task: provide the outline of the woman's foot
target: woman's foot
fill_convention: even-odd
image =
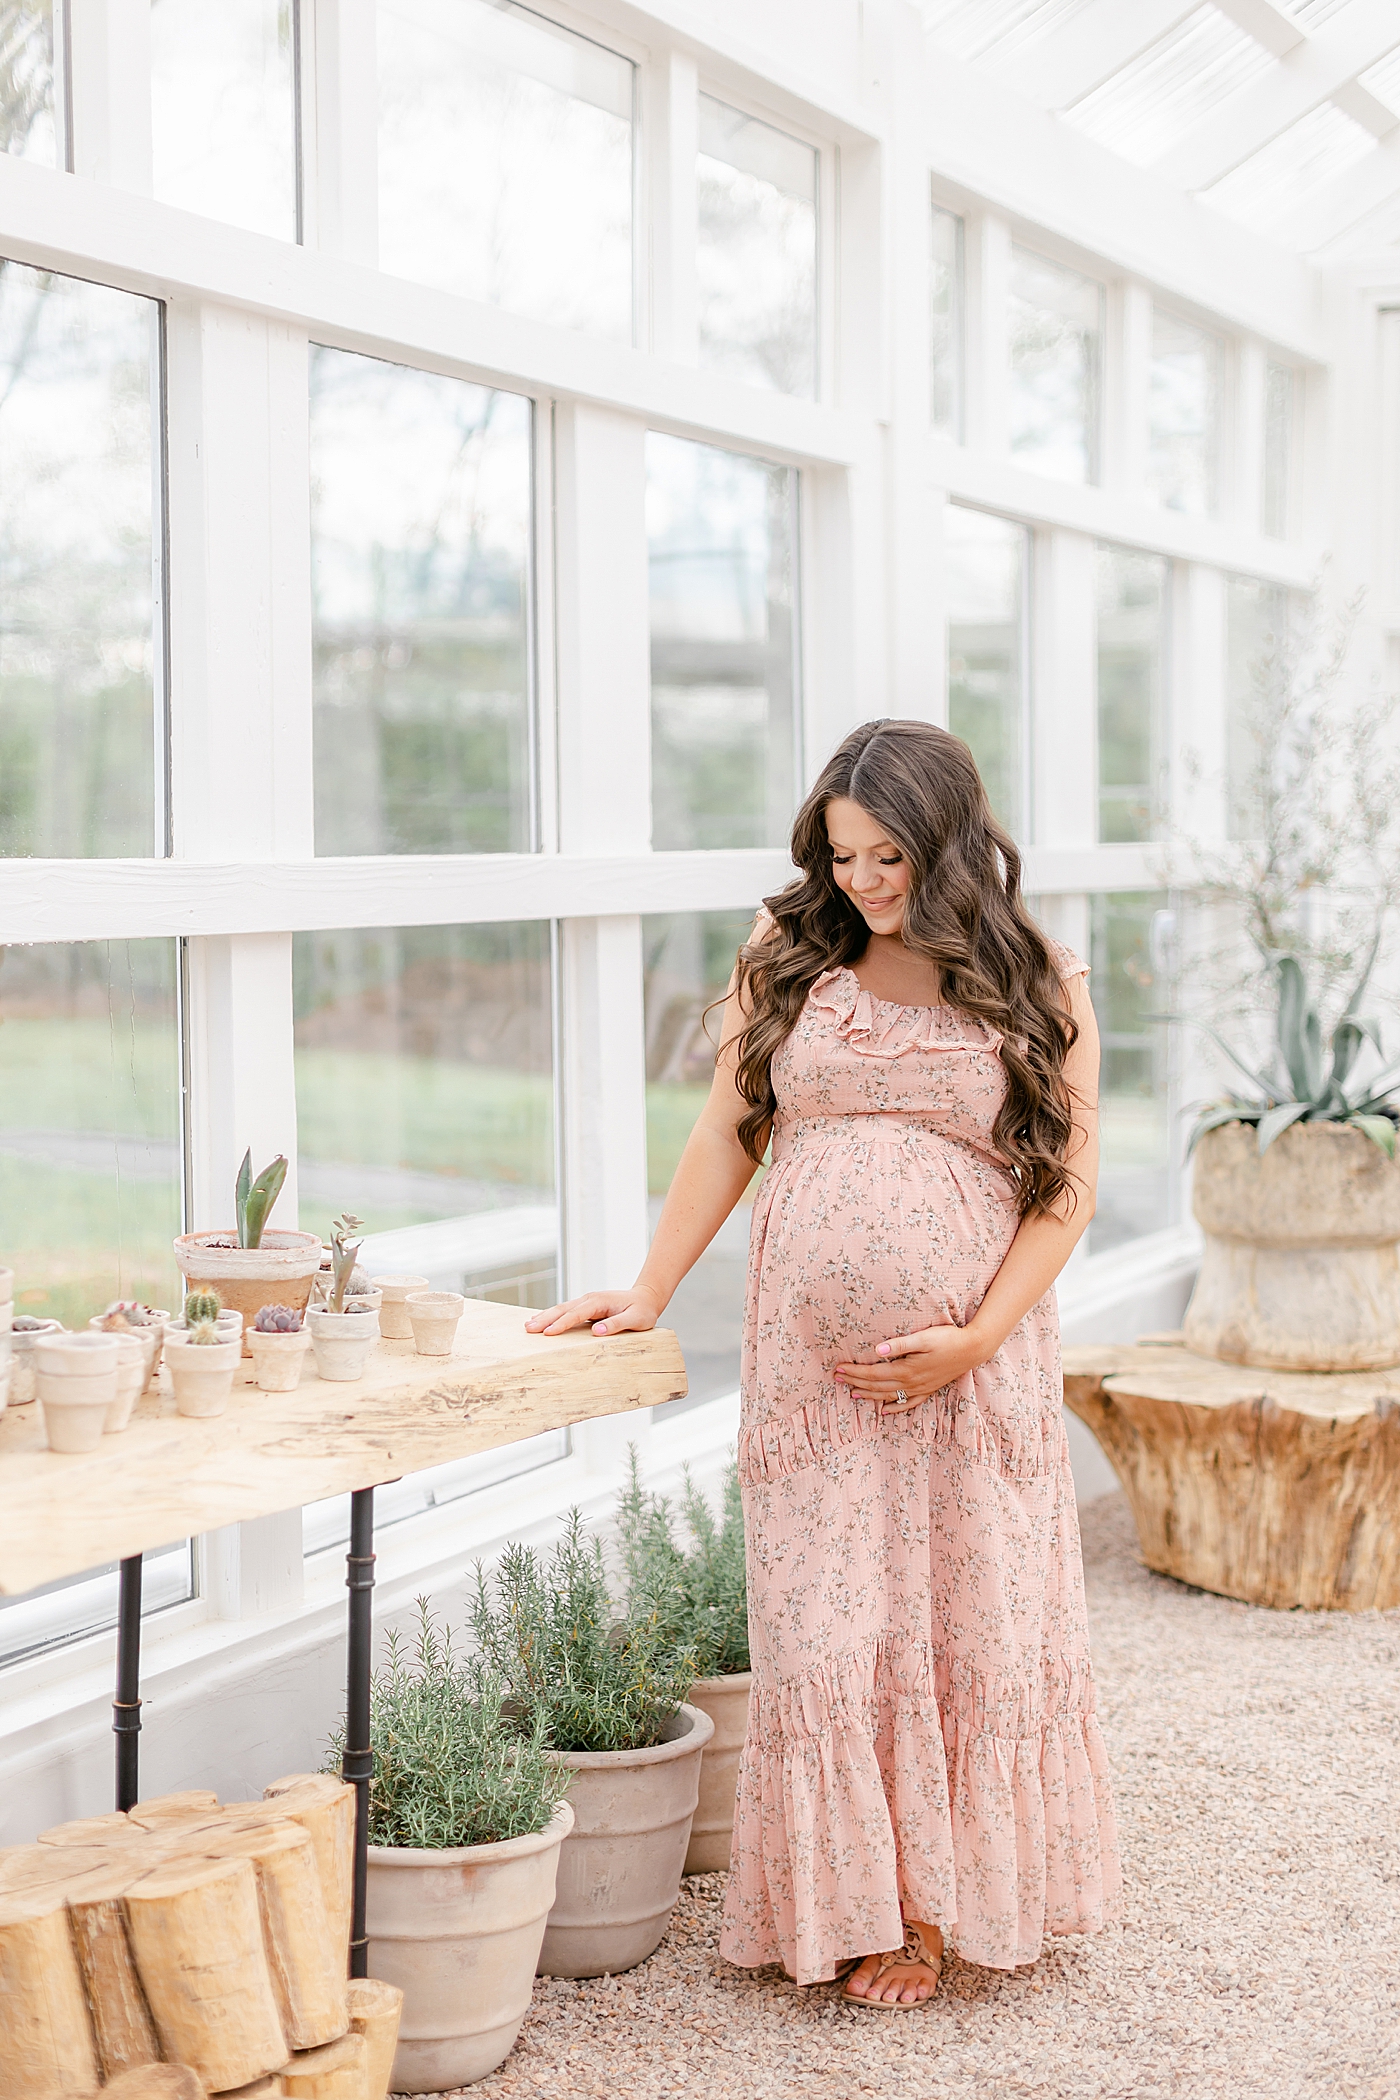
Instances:
[[[903,1948],[866,1957],[848,1981],[842,1996],[871,2008],[911,2008],[926,2002],[936,1990],[941,1976],[943,1945],[941,1929],[906,1919]]]

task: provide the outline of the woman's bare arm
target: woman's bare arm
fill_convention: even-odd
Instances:
[[[532,1315],[525,1325],[533,1333],[560,1334],[589,1324],[598,1335],[653,1328],[682,1279],[697,1262],[742,1197],[756,1169],[737,1138],[738,1123],[749,1108],[734,1082],[738,1039],[750,1016],[746,997],[736,989],[737,969],[725,1000],[719,1049],[710,1094],[683,1150],[646,1260],[632,1288],[589,1293]],[[761,940],[770,922],[761,919],[753,937]]]
[[[976,1313],[965,1327],[943,1326],[891,1338],[877,1348],[875,1363],[842,1362],[834,1375],[854,1393],[896,1411],[914,1405],[987,1360],[1057,1279],[1093,1216],[1098,1168],[1098,1089],[1099,1043],[1096,1020],[1082,975],[1067,985],[1070,1010],[1080,1032],[1065,1061],[1065,1078],[1072,1105],[1073,1129],[1066,1158],[1072,1183],[1051,1214],[1024,1218]],[[906,1397],[902,1403],[894,1397],[901,1388]]]

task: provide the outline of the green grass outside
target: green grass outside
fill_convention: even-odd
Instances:
[[[0,1125],[8,1128],[98,1131],[175,1140],[179,1129],[179,1067],[174,1020],[45,1019],[11,1016],[0,1019]]]
[[[119,1187],[114,1177],[0,1157],[0,1216],[5,1222],[0,1259],[16,1270],[15,1312],[57,1318],[70,1328],[80,1327],[114,1297],[133,1297],[176,1309],[181,1287],[172,1254],[172,1240],[179,1230],[179,1187],[158,1181],[126,1181]]]

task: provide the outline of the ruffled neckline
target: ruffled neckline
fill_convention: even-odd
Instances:
[[[900,1055],[908,1051],[998,1051],[1003,1037],[949,1004],[917,1006],[881,999],[864,989],[849,966],[839,966],[818,976],[808,993],[810,1003],[836,1015],[835,1034],[857,1054],[886,1057]]]

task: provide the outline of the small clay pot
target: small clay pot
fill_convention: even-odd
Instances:
[[[255,1383],[262,1391],[283,1392],[294,1390],[299,1385],[306,1353],[312,1339],[306,1327],[288,1332],[261,1332],[250,1326],[246,1338],[252,1357]]]
[[[88,1323],[89,1329],[98,1332],[109,1332],[119,1335],[128,1334],[138,1339],[142,1345],[145,1362],[145,1389],[153,1383],[160,1363],[164,1337],[164,1328],[171,1318],[168,1311],[151,1308],[151,1319],[145,1326],[105,1327],[106,1315],[93,1316]]]
[[[412,1338],[412,1329],[405,1302],[409,1294],[427,1291],[430,1287],[428,1277],[403,1275],[383,1275],[370,1278],[372,1285],[381,1291],[380,1330],[384,1339],[406,1340]]]
[[[108,1411],[116,1400],[119,1353],[116,1336],[89,1333],[71,1334],[61,1330],[38,1338],[35,1352],[37,1389],[50,1450],[71,1454],[94,1451],[100,1443]]]
[[[114,1334],[118,1347],[116,1396],[107,1411],[103,1426],[104,1433],[119,1433],[128,1426],[136,1403],[146,1385],[149,1352],[145,1345],[142,1331],[129,1330]]]
[[[416,1352],[423,1355],[448,1356],[452,1353],[457,1329],[465,1307],[465,1298],[461,1293],[424,1291],[411,1294],[406,1301]]]
[[[232,1337],[207,1345],[192,1341],[189,1330],[171,1323],[166,1330],[165,1359],[171,1378],[178,1415],[188,1418],[202,1419],[219,1416],[226,1410],[236,1369],[243,1353],[240,1339]]]
[[[356,1381],[363,1375],[370,1352],[379,1335],[379,1309],[336,1313],[324,1307],[312,1307],[307,1311],[306,1324],[315,1354],[318,1375],[325,1380],[344,1382]]]
[[[236,1310],[224,1309],[216,1315],[215,1325],[221,1341],[243,1341],[243,1315]],[[167,1316],[164,1325],[164,1334],[171,1337],[187,1336],[191,1330],[183,1316],[172,1318]]]
[[[33,1347],[43,1336],[63,1331],[61,1321],[49,1319],[32,1329],[13,1330],[11,1337],[12,1352],[9,1400],[11,1405],[17,1406],[31,1404],[36,1399],[36,1358]]]

